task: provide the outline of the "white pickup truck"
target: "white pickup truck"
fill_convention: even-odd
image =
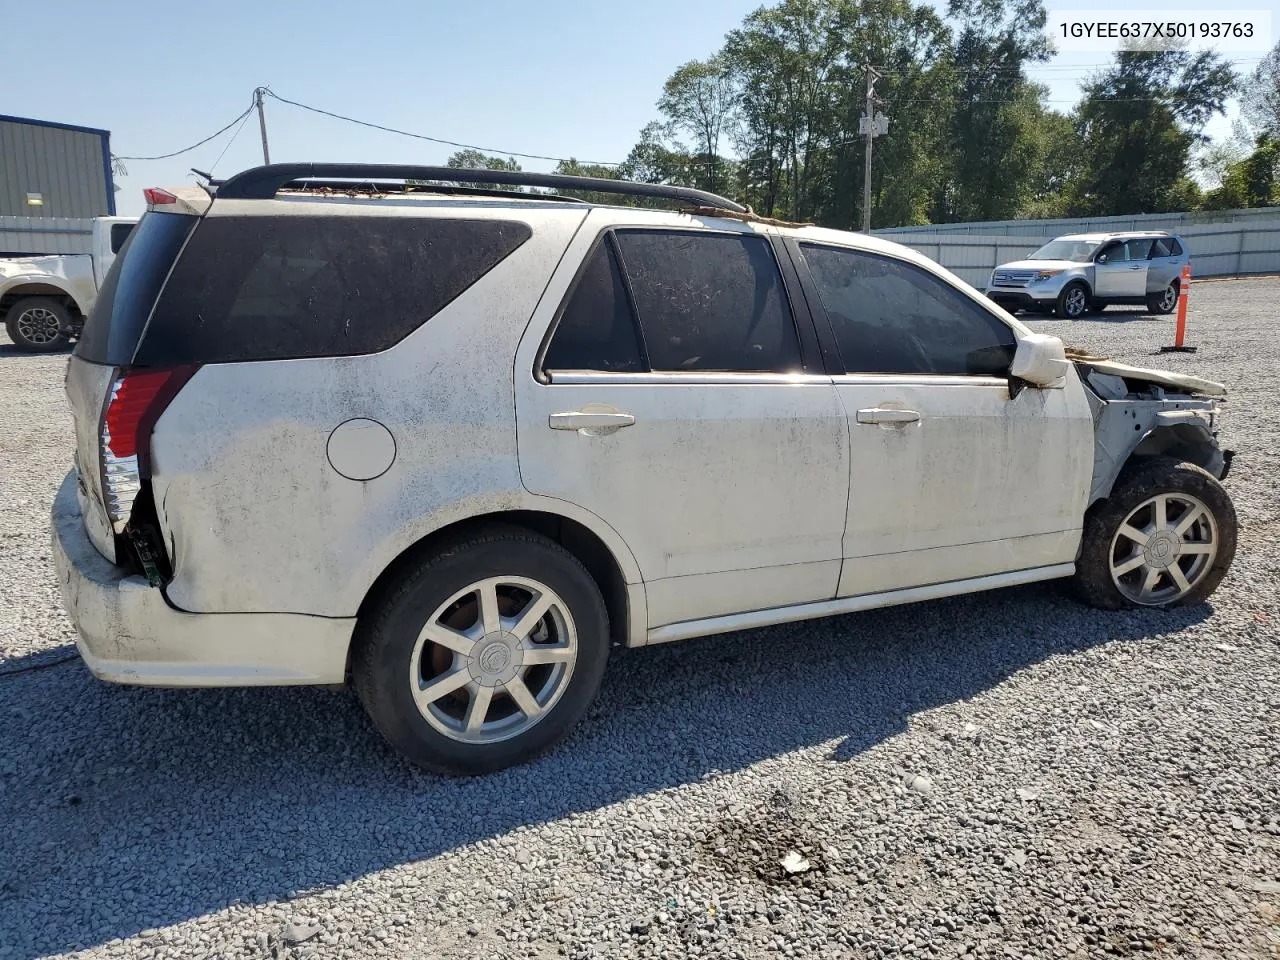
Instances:
[[[93,220],[91,253],[50,255],[0,259],[0,315],[4,320],[8,335],[18,349],[30,352],[50,352],[61,348],[78,335],[116,256],[137,223],[137,218],[101,217]]]

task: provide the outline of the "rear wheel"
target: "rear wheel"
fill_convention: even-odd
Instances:
[[[1101,608],[1186,606],[1204,601],[1217,587],[1230,567],[1236,547],[1237,519],[1231,500],[1219,481],[1198,466],[1166,457],[1143,461],[1123,473],[1110,498],[1093,511],[1086,520],[1075,585],[1085,601]]]
[[[1148,312],[1156,314],[1166,315],[1172,312],[1177,305],[1179,294],[1178,281],[1174,280],[1162,293],[1148,297],[1147,302]]]
[[[1055,314],[1061,318],[1074,320],[1080,318],[1087,312],[1089,304],[1089,297],[1087,289],[1083,283],[1077,281],[1068,284],[1060,293],[1055,306]]]
[[[56,300],[45,297],[29,297],[18,301],[12,306],[5,318],[7,333],[16,346],[27,352],[51,352],[65,347],[69,342],[68,332],[71,328],[71,316],[67,308]]]
[[[386,587],[367,621],[361,623],[352,664],[354,687],[375,725],[388,741],[416,764],[445,773],[474,774],[497,770],[530,759],[562,738],[584,713],[598,691],[609,650],[608,616],[598,586],[579,561],[555,542],[517,527],[494,527],[449,544]]]

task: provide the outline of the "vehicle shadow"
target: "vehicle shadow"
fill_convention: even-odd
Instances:
[[[905,730],[912,713],[966,700],[1035,663],[1110,642],[1131,642],[1175,632],[1210,615],[1211,607],[1112,614],[1082,608],[1048,583],[716,637],[665,647],[617,651],[596,706],[567,743],[533,763],[484,778],[450,779],[416,771],[382,744],[352,697],[320,689],[167,691],[116,687],[95,681],[79,662],[1,678],[0,817],[8,837],[0,848],[0,929],[16,956],[29,957],[79,950],[244,903],[275,902],[507,832],[744,767],[789,751],[823,746],[822,760],[847,760]]]

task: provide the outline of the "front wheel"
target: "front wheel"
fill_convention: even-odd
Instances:
[[[577,558],[556,543],[522,528],[496,526],[450,543],[382,590],[369,617],[358,628],[352,665],[354,688],[380,733],[413,763],[452,775],[493,772],[531,758],[560,740],[582,716],[598,692],[609,650],[608,616],[598,586]]]
[[[28,352],[51,352],[65,347],[69,342],[68,332],[71,328],[71,319],[69,311],[61,302],[45,297],[27,297],[15,303],[6,316],[6,329],[10,338],[18,348]]]
[[[1087,312],[1089,304],[1089,298],[1087,290],[1084,284],[1079,282],[1071,282],[1060,293],[1055,306],[1055,312],[1058,317],[1073,320],[1079,319]]]
[[[1148,297],[1147,302],[1148,312],[1155,314],[1166,315],[1172,312],[1177,304],[1179,295],[1178,282],[1173,280],[1161,294]]]
[[[1229,496],[1218,480],[1197,465],[1163,457],[1139,461],[1124,472],[1109,497],[1086,517],[1075,584],[1084,601],[1104,609],[1187,606],[1202,602],[1217,588],[1230,566],[1236,549],[1237,517]]]

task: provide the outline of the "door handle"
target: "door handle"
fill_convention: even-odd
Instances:
[[[918,421],[922,418],[918,411],[896,408],[875,407],[859,409],[856,414],[856,421],[861,424],[904,424]]]
[[[624,412],[605,412],[571,411],[569,412],[553,413],[549,415],[549,425],[551,429],[562,430],[614,430],[635,424],[635,416]]]
[[[1134,271],[1143,269],[1143,265],[1136,265],[1129,267],[1130,270]]]

